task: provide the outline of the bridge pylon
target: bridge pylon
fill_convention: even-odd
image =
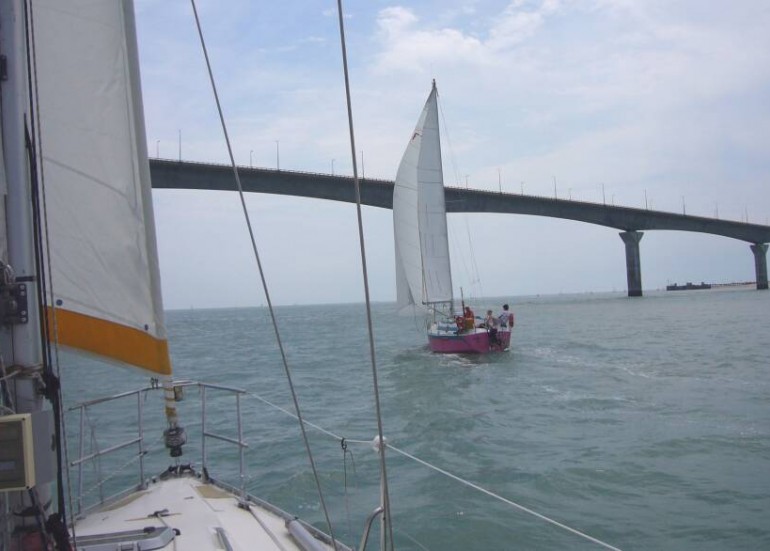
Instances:
[[[628,297],[641,297],[643,294],[642,290],[641,271],[639,242],[643,236],[642,232],[632,230],[619,233],[625,245],[627,275],[628,293]]]
[[[756,286],[758,290],[768,290],[768,278],[766,254],[768,249],[768,243],[757,243],[750,246],[751,249],[754,255],[756,280]]]

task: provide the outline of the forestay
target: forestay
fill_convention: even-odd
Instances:
[[[437,107],[437,90],[434,83],[433,87],[413,133],[398,170],[395,182],[393,201],[397,290],[398,307],[403,310],[413,307],[424,309],[425,305],[437,303],[452,303],[452,289],[449,254]]]
[[[35,26],[35,53],[40,122],[40,140],[45,188],[52,282],[47,304],[55,307],[52,338],[64,345],[161,374],[171,374],[164,324],[151,197],[151,191],[131,1],[117,2],[36,0],[31,3]]]

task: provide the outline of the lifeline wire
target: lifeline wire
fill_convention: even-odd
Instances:
[[[207,69],[230,159],[244,215],[248,230],[253,251],[257,264],[263,289],[271,318],[273,327],[291,394],[300,428],[317,488],[321,505],[324,513],[333,547],[336,551],[337,547],[329,514],[324,500],[320,481],[306,433],[296,392],[293,383],[290,370],[283,345],[281,340],[276,318],[268,289],[249,214],[246,206],[244,194],[236,164],[234,158],[230,141],[210,62],[196,6],[195,0],[191,0],[192,7],[200,40],[206,63]]]
[[[512,501],[473,483],[420,459],[389,444],[389,448],[400,454],[461,483],[527,513],[572,533],[613,551],[622,551],[617,548],[561,523],[526,507]]]
[[[340,35],[344,74],[352,162],[356,197],[357,218],[365,297],[374,393],[376,415],[378,428],[380,465],[382,478],[382,496],[386,527],[391,549],[393,549],[393,534],[385,456],[385,444],[381,412],[373,330],[366,258],[365,244],[363,230],[360,185],[357,171],[356,152],[348,68],[344,28],[342,0],[337,0]],[[388,547],[386,541],[384,548]]]
[[[620,551],[622,550],[577,530],[526,507],[440,468],[390,444],[386,444],[388,448],[403,456],[482,493],[549,523],[613,551]],[[302,422],[338,440],[350,443],[372,445],[372,441],[351,439],[341,436],[303,419]],[[296,419],[295,415],[289,411],[253,393],[249,393],[249,395],[278,410]]]

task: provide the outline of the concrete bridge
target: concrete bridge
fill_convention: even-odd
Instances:
[[[620,236],[625,245],[628,288],[628,296],[642,296],[642,288],[639,243],[645,230],[674,230],[706,233],[728,237],[748,242],[754,257],[757,289],[768,289],[768,280],[766,255],[770,238],[770,226],[657,211],[568,200],[446,187],[447,212],[486,212],[520,214],[561,218],[601,225],[621,230]],[[239,167],[239,174],[244,191],[315,198],[355,203],[355,191],[352,177],[268,169]],[[232,169],[229,165],[183,162],[168,160],[150,159],[150,167],[153,188],[167,188],[230,191],[236,190]],[[361,201],[364,205],[392,209],[393,181],[369,179],[361,179]]]

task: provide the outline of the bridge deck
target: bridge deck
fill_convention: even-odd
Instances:
[[[770,242],[770,226],[658,211],[569,200],[447,187],[446,192],[447,212],[482,212],[520,214],[561,218],[605,226],[624,231],[663,230],[674,230],[706,233],[724,236],[756,244]],[[244,191],[315,198],[355,203],[353,178],[346,176],[268,169],[239,167],[239,173]],[[150,159],[152,186],[161,190],[167,188],[231,191],[236,189],[231,166],[225,165]],[[394,181],[363,179],[361,183],[362,205],[391,209]]]

